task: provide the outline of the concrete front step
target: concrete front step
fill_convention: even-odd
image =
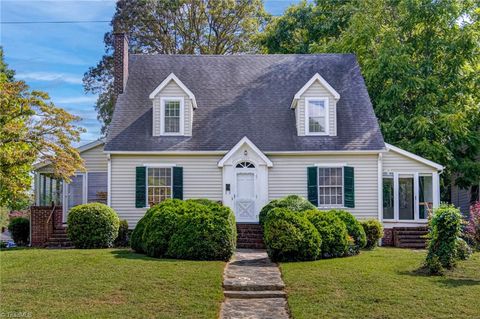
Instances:
[[[286,294],[285,292],[280,290],[266,291],[246,291],[236,290],[230,291],[226,290],[223,295],[227,298],[248,299],[272,298],[286,298]]]

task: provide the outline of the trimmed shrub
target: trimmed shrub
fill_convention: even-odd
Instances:
[[[305,212],[306,218],[312,223],[319,233],[322,240],[321,249],[323,259],[324,258],[329,258],[342,256],[347,253],[349,238],[345,223],[332,211],[326,211],[310,210]]]
[[[196,213],[180,216],[178,226],[175,232],[172,236],[169,242],[168,250],[166,255],[173,258],[202,260],[221,260],[228,261],[235,251],[236,243],[236,227],[233,212],[226,218],[220,214],[212,214],[212,212],[194,212]]]
[[[345,223],[347,230],[348,234],[352,237],[354,241],[354,245],[359,249],[364,248],[366,244],[366,235],[364,229],[358,220],[349,212],[345,210],[333,209],[335,210],[330,210]]]
[[[471,256],[473,252],[471,248],[466,241],[461,238],[457,238],[456,243],[457,256],[456,254],[457,259],[462,260],[466,260]]]
[[[300,212],[317,208],[306,199],[300,196],[296,195],[290,195],[281,199],[273,200],[263,207],[259,214],[259,222],[262,226],[266,219],[269,212],[275,208],[285,208],[291,211],[296,212]]]
[[[312,224],[303,216],[297,213],[284,208],[275,208],[269,212],[264,225],[264,239],[267,249],[268,254],[273,261],[298,261],[317,260],[320,256],[322,240],[318,232]]]
[[[12,236],[13,241],[14,241],[17,246],[24,246],[28,244],[29,240],[30,223],[29,219],[22,217],[16,217],[12,219],[11,218],[9,225],[8,224],[8,229]]]
[[[100,203],[90,203],[73,207],[69,212],[67,222],[68,226],[67,231],[68,236],[76,248],[97,248],[112,247],[114,240],[118,237],[119,223],[119,219],[116,213],[112,208]]]
[[[383,227],[381,223],[377,220],[375,219],[369,219],[371,220],[362,221],[361,224],[365,232],[366,236],[366,243],[365,248],[368,249],[374,249],[378,244],[379,239],[383,238],[384,233],[383,232]]]
[[[435,210],[432,217],[429,221],[428,252],[425,263],[425,265],[431,274],[438,274],[442,272],[442,268],[451,269],[456,265],[457,253],[457,239],[461,233],[461,222],[462,218],[459,210],[452,205],[443,204]],[[438,267],[438,262],[440,263],[441,267]]]
[[[125,220],[120,220],[118,235],[114,242],[114,246],[119,247],[127,247],[129,242],[129,233],[128,222]]]
[[[152,257],[169,257],[187,259],[216,260],[228,260],[234,252],[236,244],[236,225],[234,215],[230,209],[213,201],[203,199],[182,201],[177,199],[169,199],[149,209],[145,215],[137,224],[131,238],[131,247],[137,252],[142,252]]]

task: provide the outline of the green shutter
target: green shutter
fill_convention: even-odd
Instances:
[[[173,198],[179,199],[183,200],[183,167],[173,167]]]
[[[318,181],[317,174],[318,176],[318,171],[317,167],[308,167],[307,170],[307,183],[308,195],[308,199],[311,203],[317,207],[318,207]]]
[[[143,167],[136,167],[136,182],[135,203],[135,207],[138,208],[143,208],[147,206],[146,203],[146,167],[141,166]]]
[[[344,167],[344,203],[345,207],[352,208],[356,207],[355,206],[355,191],[354,172],[354,168],[352,167],[346,167],[348,166]]]

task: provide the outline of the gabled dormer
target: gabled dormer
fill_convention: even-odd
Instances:
[[[292,109],[295,109],[297,132],[299,136],[337,136],[337,127],[336,104],[340,97],[337,91],[322,77],[317,73],[296,93],[291,105]]]
[[[153,104],[153,132],[153,136],[192,136],[193,111],[197,106],[195,96],[180,80],[175,74],[171,73],[149,96]]]

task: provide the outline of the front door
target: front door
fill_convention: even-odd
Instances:
[[[237,188],[235,199],[235,210],[236,220],[239,222],[255,222],[259,221],[255,218],[256,207],[255,206],[256,199],[255,184],[255,176],[254,172],[238,172],[236,177],[236,190]]]

